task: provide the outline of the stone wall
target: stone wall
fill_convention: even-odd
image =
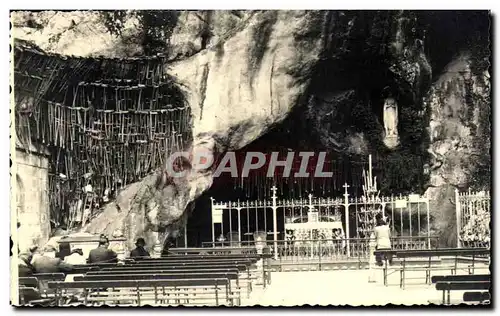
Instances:
[[[50,233],[50,214],[48,190],[49,186],[48,179],[48,157],[37,152],[30,152],[16,147],[16,167],[15,165],[16,175],[15,185],[16,187],[16,206],[18,227],[18,237],[19,249],[22,251],[33,245],[43,246],[48,241]]]

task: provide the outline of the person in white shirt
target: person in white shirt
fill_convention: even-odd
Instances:
[[[381,215],[376,218],[376,226],[374,230],[376,241],[376,250],[383,250],[392,249],[391,244],[390,237],[391,237],[389,225],[385,222]],[[381,266],[383,265],[382,260],[383,259],[381,255],[376,256],[377,265]],[[389,263],[392,264],[392,257],[389,257]]]
[[[64,258],[64,262],[68,264],[75,265],[81,265],[86,264],[86,259],[83,254],[82,250],[78,248],[73,250],[70,255],[69,255]]]

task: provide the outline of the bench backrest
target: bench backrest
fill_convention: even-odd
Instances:
[[[147,261],[151,262],[156,261],[183,260],[209,260],[232,259],[260,259],[261,255],[255,254],[247,254],[249,255],[244,254],[238,255],[239,254],[229,255],[179,255],[170,255],[165,257],[155,258],[147,257],[131,258],[125,259],[128,260],[138,262]]]
[[[431,279],[432,283],[443,282],[449,282],[470,281],[490,281],[491,279],[491,275],[489,274],[476,274],[474,275],[456,275],[436,276],[432,276]]]
[[[255,254],[257,251],[255,247],[214,247],[216,248],[210,247],[205,247],[201,248],[173,248],[169,249],[169,254],[199,254],[203,255],[210,254],[218,254],[222,255],[227,254]]]
[[[397,251],[396,256],[400,258],[421,256],[425,257],[436,256],[452,256],[475,255],[485,255],[490,254],[490,250],[486,248],[470,248],[460,249],[446,249],[424,250],[411,250]]]
[[[74,266],[72,270],[71,274],[75,274],[84,273],[91,271],[98,271],[102,268],[98,266]],[[108,267],[112,267],[117,265],[112,265]]]
[[[59,281],[63,281],[65,278],[65,274],[63,273],[38,273],[33,275],[35,277],[40,281],[45,280]]]
[[[147,262],[143,262],[120,264],[104,264],[99,266],[95,265],[91,266],[78,266],[74,268],[74,273],[85,273],[89,271],[95,271],[107,269],[111,268],[114,269],[122,269],[130,267],[134,267],[131,269],[135,269],[135,267],[168,267],[197,266],[219,266],[224,267],[240,265],[244,265],[248,266],[253,264],[256,262],[247,258],[243,260],[219,261],[211,261],[205,262],[201,261],[183,262],[153,262],[151,263]]]
[[[449,291],[456,290],[489,290],[491,285],[491,283],[486,281],[458,281],[456,282],[437,282],[436,285],[436,289],[444,291],[445,290],[451,290]]]
[[[211,279],[226,278],[230,280],[238,280],[238,273],[191,273],[189,274],[128,274],[127,276],[121,275],[110,274],[96,275],[91,275],[81,276],[75,277],[74,281],[97,281],[101,280],[112,281],[119,281],[125,278],[128,280],[171,280],[194,279]]]
[[[19,286],[30,287],[34,288],[38,288],[38,279],[35,277],[19,277]]]
[[[397,258],[420,257],[446,256],[463,256],[490,255],[490,249],[486,248],[440,248],[442,249],[438,249],[404,250],[376,250],[374,254],[387,255],[391,255],[399,257]]]
[[[208,270],[213,269],[234,268],[238,268],[239,271],[244,271],[247,269],[247,265],[237,264],[221,264],[219,265],[169,265],[147,266],[136,266],[134,265],[120,266],[109,268],[104,268],[100,271],[109,271],[132,270],[166,270],[183,269],[198,270],[202,270],[206,269]]]
[[[491,294],[488,292],[465,292],[463,296],[463,300],[466,302],[477,302],[490,301],[491,299]]]
[[[178,274],[201,273],[239,273],[239,270],[235,268],[229,268],[225,269],[212,269],[202,270],[184,269],[180,270],[176,269],[152,270],[120,270],[116,271],[112,270],[100,271],[93,271],[86,274],[87,276],[98,275],[107,275],[111,274],[116,275],[142,274]]]
[[[128,262],[126,263],[129,264],[146,265],[150,264],[173,263],[182,262],[191,263],[189,262],[195,263],[199,262],[204,263],[228,262],[257,262],[259,258],[228,258],[206,259],[202,259],[178,258],[173,259],[165,260],[143,260]]]
[[[51,292],[48,286],[48,282],[53,281],[64,281],[66,277],[64,273],[40,273],[32,275],[37,278],[39,283],[38,287],[40,291],[46,294],[52,293]]]
[[[137,288],[160,287],[175,287],[210,286],[228,286],[230,281],[226,278],[208,278],[204,279],[184,279],[162,280],[126,280],[126,279],[118,281],[87,281],[65,282],[55,281],[57,282],[49,282],[49,287],[56,289],[91,289],[114,288]]]

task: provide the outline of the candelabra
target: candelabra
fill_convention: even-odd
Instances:
[[[382,213],[381,209],[375,205],[379,195],[379,191],[377,189],[377,177],[372,177],[372,158],[369,154],[369,170],[363,170],[363,179],[365,184],[362,186],[363,190],[363,196],[362,198],[365,204],[365,206],[361,208],[361,212],[358,215],[358,220],[360,224],[358,227],[358,235],[363,238],[370,237],[374,230],[375,222],[376,215]]]

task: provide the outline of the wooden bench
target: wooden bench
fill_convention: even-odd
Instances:
[[[52,298],[44,298],[42,297],[38,288],[38,280],[33,277],[24,277],[19,279],[19,289],[18,287],[19,295],[19,304],[22,305],[46,306],[50,306],[55,304],[55,300]]]
[[[197,263],[202,262],[206,263],[221,262],[251,262],[256,263],[260,258],[220,258],[204,259],[200,259],[174,258],[176,259],[162,260],[143,260],[127,262],[127,264],[134,265],[148,265],[152,264],[175,263],[179,262],[183,263]]]
[[[73,266],[76,270],[81,269],[83,270],[81,271],[99,270],[107,268],[116,268],[128,266],[156,266],[179,265],[212,265],[216,264],[220,265],[235,264],[245,264],[250,265],[255,263],[257,259],[226,259],[222,260],[211,260],[207,261],[201,260],[159,260],[143,261],[143,260],[135,262],[133,261],[120,264],[113,263],[113,264],[106,263],[102,264],[84,265]]]
[[[491,279],[491,275],[489,274],[479,274],[475,275],[454,275],[436,276],[432,276],[431,281],[433,282],[431,283],[444,282],[448,282],[469,281],[490,281]]]
[[[437,276],[433,276],[431,280],[433,284],[437,283],[456,282],[490,282],[491,278],[491,274],[480,274],[478,275],[453,275]],[[443,291],[443,296],[442,301],[445,302],[445,295],[446,291]]]
[[[457,263],[457,265],[461,263],[464,263],[468,265],[466,267],[469,274],[474,274],[475,270],[478,266],[478,264],[482,264],[484,268],[485,267],[490,265],[490,258],[488,257],[486,258],[481,256],[477,256],[471,255],[473,256],[458,256],[454,259]]]
[[[21,277],[18,279],[19,285],[19,305],[27,305],[25,304],[33,305],[46,305],[51,302],[43,298],[40,293],[39,286],[39,280],[35,277]]]
[[[436,282],[436,290],[443,291],[443,298],[442,303],[445,304],[450,305],[451,299],[451,291],[477,290],[489,290],[492,284],[488,281],[453,281],[455,282],[447,281],[442,282]],[[446,298],[444,297],[447,293]]]
[[[155,263],[143,262],[123,266],[119,266],[111,269],[121,269],[125,270],[128,266],[132,269],[142,269],[143,267],[152,268],[160,267],[164,268],[171,267],[185,267],[198,266],[225,267],[225,268],[238,265],[245,265],[248,270],[253,270],[252,267],[255,267],[256,260],[244,259],[246,260],[224,261],[214,261],[212,260],[208,262],[198,261],[190,261],[186,262],[182,261],[176,262],[153,262]],[[267,277],[268,281],[270,278],[270,274],[271,272],[269,267],[263,264],[262,269],[262,273],[263,277]],[[110,269],[108,268],[104,268],[103,270]]]
[[[131,302],[135,305],[154,304],[174,301],[176,305],[190,305],[198,303],[203,305],[214,304],[217,306],[226,304],[231,305],[235,298],[231,295],[229,290],[230,280],[226,278],[206,278],[202,279],[145,280],[97,281],[53,282],[49,282],[49,287],[55,289],[56,293],[56,301],[59,306],[62,304],[65,293],[68,289],[79,289],[83,290],[83,297],[82,299],[84,304],[95,303],[109,304],[110,303],[127,304],[124,302]]]
[[[197,269],[145,269],[117,270],[110,269],[106,269],[101,271],[92,271],[85,274],[86,275],[106,275],[111,273],[117,275],[137,274],[166,273],[174,272],[183,273],[196,273],[201,271],[206,273],[229,272],[239,273],[247,270],[244,266],[240,266],[240,268],[236,267],[227,268],[201,269],[203,270]]]
[[[249,271],[245,270],[245,266],[240,266],[240,269],[236,268],[214,269],[201,269],[196,270],[182,269],[183,270],[175,269],[153,270],[123,270],[115,271],[111,270],[103,271],[95,271],[87,273],[86,276],[95,276],[110,275],[110,274],[122,277],[122,279],[127,276],[133,274],[137,275],[140,274],[185,274],[202,273],[206,274],[217,273],[234,273],[238,274],[238,281],[242,287],[242,288],[246,288],[247,296],[248,298],[253,289],[252,283],[255,279],[255,277],[251,276]]]
[[[64,281],[66,276],[62,273],[38,273],[40,274],[35,274],[31,277],[19,277],[19,285],[24,287],[33,288],[37,290],[41,297],[47,298],[53,295],[52,291],[48,288],[48,282],[53,281]]]
[[[164,265],[142,266],[130,265],[114,267],[109,267],[96,271],[90,271],[86,273],[92,273],[100,271],[120,271],[143,270],[161,270],[168,269],[172,270],[179,269],[198,270],[209,269],[219,269],[236,268],[240,271],[245,271],[250,270],[248,265],[244,264],[231,264],[209,265],[179,265],[176,264],[172,265]]]
[[[107,275],[111,274],[125,276],[131,274],[152,274],[193,273],[237,273],[242,275],[242,280],[244,280],[247,286],[247,296],[253,289],[252,282],[257,278],[251,274],[251,273],[247,266],[243,265],[239,265],[235,266],[194,266],[178,268],[176,267],[145,267],[139,268],[135,267],[131,267],[127,270],[123,269],[106,268],[100,271],[92,271],[87,273],[86,275]]]
[[[243,264],[248,266],[248,270],[263,256],[250,254],[246,255],[210,255],[180,255],[158,258],[151,258],[127,259],[124,264],[108,263],[84,265],[75,266],[74,273],[78,273],[82,274],[94,271],[118,270],[149,269],[184,269],[193,266],[203,266],[216,265],[216,268],[233,266]],[[265,281],[264,286],[270,283],[271,275],[271,270],[268,264],[268,260],[264,260],[266,264],[262,264],[262,276]]]
[[[145,270],[177,270],[175,269],[184,270],[186,269],[191,270],[206,270],[238,267],[241,271],[245,271],[249,277],[254,274],[261,274],[263,279],[266,281],[263,285],[265,287],[269,284],[270,276],[271,271],[264,266],[260,272],[254,269],[251,269],[250,265],[246,263],[245,264],[241,263],[237,264],[229,263],[207,264],[200,264],[202,263],[194,264],[190,263],[182,264],[176,264],[149,265],[130,265],[111,267],[104,268],[99,271],[122,271]]]
[[[395,257],[402,260],[399,260],[400,265],[396,269],[400,271],[400,287],[405,289],[406,271],[425,271],[425,276],[426,284],[430,284],[431,276],[431,271],[438,271],[449,270],[451,274],[456,274],[457,269],[459,269],[459,257],[468,256],[473,258],[490,254],[490,250],[485,248],[478,248],[474,249],[468,248],[446,248],[444,249],[422,250],[381,250],[375,251],[375,255],[381,255],[384,262],[383,271],[384,285],[387,285],[388,267],[388,262],[390,257]],[[439,260],[437,265],[435,260],[433,261],[437,257],[454,257],[454,264],[442,264]],[[426,258],[418,263],[414,258]],[[417,263],[417,266],[407,266],[413,263]]]
[[[19,304],[20,306],[25,305],[35,305],[35,303],[31,303],[41,299],[41,296],[37,288],[29,286],[19,285],[18,292],[19,290]]]
[[[38,288],[38,279],[35,277],[19,277],[19,286],[35,288]]]
[[[124,279],[124,277],[128,280],[171,280],[194,279],[227,279],[235,282],[234,287],[230,281],[228,285],[229,289],[229,294],[237,299],[237,305],[241,305],[241,290],[239,276],[237,272],[226,272],[208,273],[199,271],[192,273],[170,273],[146,274],[142,273],[138,274],[129,274],[126,276],[118,274],[111,274],[89,275],[75,277],[75,281],[119,281]],[[164,288],[163,290],[163,295],[166,295]]]
[[[490,303],[491,299],[491,295],[490,292],[465,292],[463,295],[463,300],[466,302],[477,302],[481,304],[486,304]]]
[[[32,275],[37,278],[39,286],[40,293],[45,297],[53,296],[54,294],[53,290],[49,289],[48,284],[48,282],[55,281],[64,281],[66,277],[67,276],[63,273],[39,273]]]

